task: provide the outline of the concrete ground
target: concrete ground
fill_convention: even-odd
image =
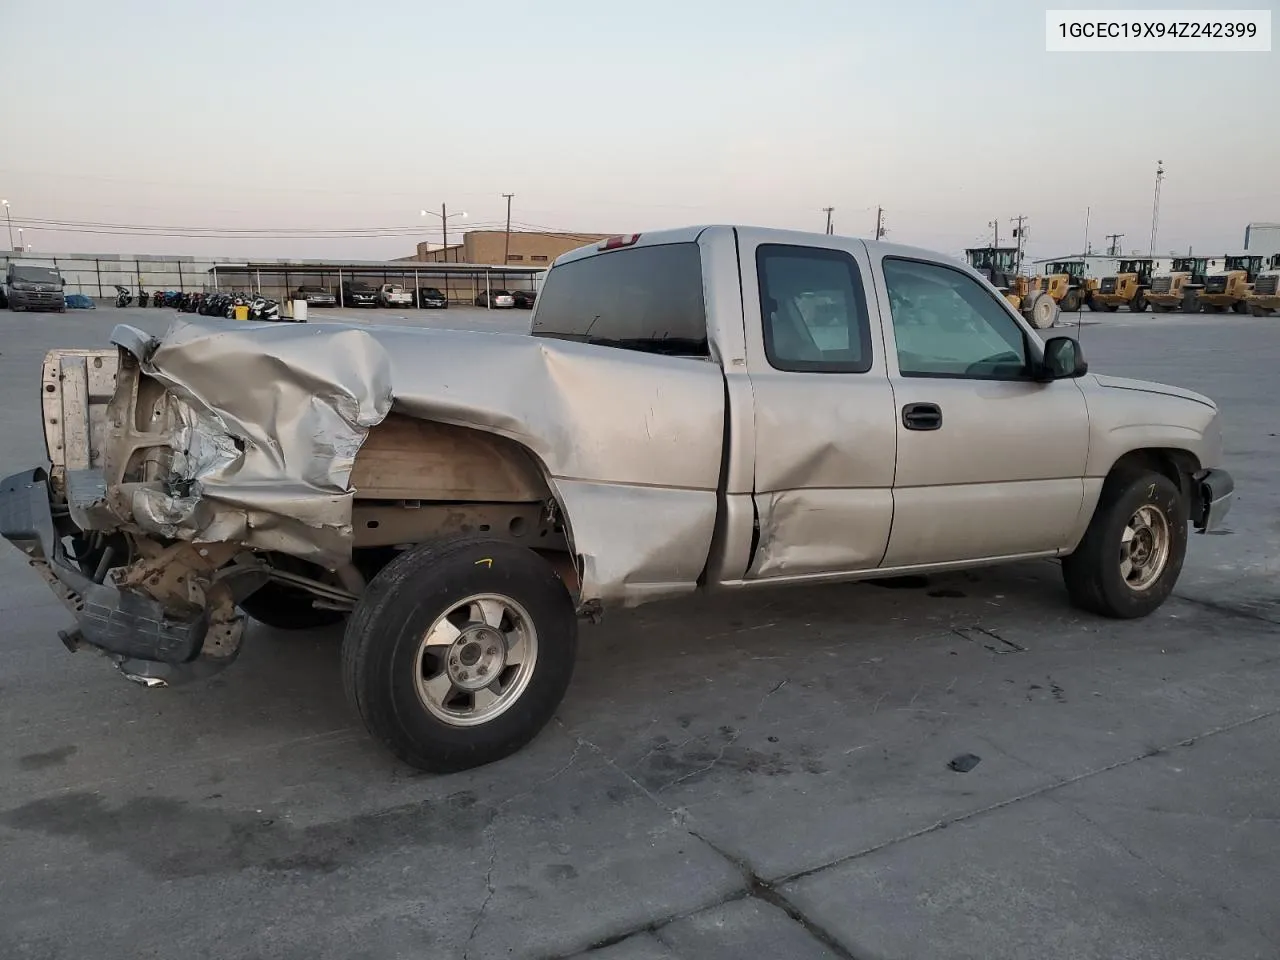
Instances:
[[[1273,958],[1280,954],[1280,674],[1277,486],[1280,446],[1270,383],[1280,363],[1280,324],[1251,318],[1118,315],[1079,328],[1096,370],[1171,381],[1213,395],[1225,408],[1227,461],[1239,489],[1228,535],[1194,537],[1177,595],[1149,620],[1120,623],[1078,614],[1067,605],[1056,564],[1045,562],[899,584],[825,587],[644,608],[584,629],[581,665],[557,719],[530,747],[501,764],[449,777],[420,776],[389,759],[352,719],[338,687],[338,630],[299,637],[255,625],[234,668],[201,686],[151,692],[125,683],[100,657],[67,654],[54,634],[69,618],[12,549],[0,552],[0,956],[30,958],[468,958],[593,956],[597,960],[743,958]],[[160,331],[170,312],[102,310],[58,316],[0,314],[0,471],[19,470],[42,457],[36,401],[40,357],[48,346],[101,344],[121,317]],[[527,325],[527,316],[452,309],[431,322]],[[947,766],[964,753],[981,759],[968,773]]]

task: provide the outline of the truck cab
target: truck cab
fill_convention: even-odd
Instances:
[[[1223,271],[1207,276],[1199,298],[1203,311],[1209,313],[1220,313],[1229,309],[1240,314],[1248,311],[1248,298],[1252,290],[1252,286],[1263,268],[1264,258],[1259,255],[1234,255],[1225,257]]]
[[[1102,278],[1090,304],[1092,308],[1114,313],[1122,305],[1128,305],[1131,312],[1144,312],[1147,307],[1146,294],[1151,284],[1154,261],[1150,258],[1132,258],[1120,260],[1116,274]]]
[[[1255,279],[1247,301],[1249,312],[1255,316],[1271,316],[1280,308],[1280,252],[1271,255]]]
[[[989,247],[965,249],[966,260],[975,271],[987,278],[989,282],[1004,294],[1008,294],[1014,287],[1018,269],[1018,256],[1019,252],[1017,247]]]
[[[1208,271],[1219,263],[1215,258],[1189,257],[1174,257],[1168,273],[1155,275],[1146,297],[1155,312],[1170,312],[1179,308],[1184,312],[1199,312],[1199,295],[1204,288]]]
[[[14,312],[28,310],[65,312],[66,307],[64,291],[65,283],[58,269],[41,263],[33,263],[16,260],[8,264],[4,281],[4,293],[9,309]]]

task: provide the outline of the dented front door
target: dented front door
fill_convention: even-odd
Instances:
[[[876,568],[880,563],[890,536],[896,440],[892,393],[885,368],[882,340],[873,323],[866,293],[872,286],[864,247],[860,242],[829,237],[819,241],[801,235],[781,244],[771,231],[769,243],[748,229],[738,233],[746,315],[760,317],[760,325],[748,322],[748,360],[755,407],[755,501],[759,533],[746,580],[818,577]]]

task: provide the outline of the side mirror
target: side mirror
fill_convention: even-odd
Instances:
[[[1039,378],[1046,381],[1081,377],[1088,372],[1088,366],[1079,343],[1073,338],[1064,336],[1050,338],[1046,342]]]

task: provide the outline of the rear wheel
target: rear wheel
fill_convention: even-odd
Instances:
[[[1248,305],[1245,301],[1241,300],[1235,302],[1232,306],[1233,312],[1240,314],[1248,313]]]
[[[1103,616],[1126,619],[1146,616],[1158,608],[1172,591],[1181,570],[1186,551],[1189,507],[1178,486],[1162,473],[1140,467],[1109,476],[1089,526],[1078,548],[1063,560],[1064,580],[1073,605]]]
[[[1064,296],[1060,305],[1062,311],[1067,312],[1077,312],[1081,306],[1081,297],[1079,291],[1075,290],[1069,290]]]
[[[451,772],[499,760],[526,745],[552,717],[571,680],[577,648],[577,620],[571,595],[549,564],[534,552],[501,540],[465,537],[425,543],[400,554],[371,581],[349,622],[343,644],[342,673],[347,695],[370,732],[404,762],[429,772]]]
[[[1250,312],[1252,316],[1259,317],[1269,316],[1274,313],[1274,309],[1258,306],[1250,306]]]

